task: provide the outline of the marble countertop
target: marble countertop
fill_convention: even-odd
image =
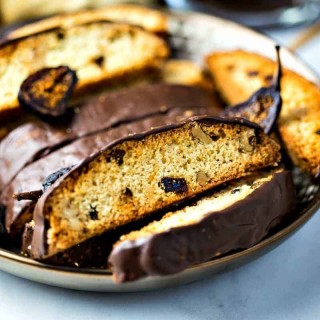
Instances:
[[[98,320],[137,319],[207,319],[228,320],[237,319],[256,320],[281,319],[299,320],[320,319],[320,210],[308,223],[287,241],[268,254],[257,260],[236,270],[213,277],[190,285],[154,292],[123,294],[94,293],[80,292],[51,287],[34,283],[0,272],[0,319],[6,320],[29,319],[37,320],[90,319]],[[298,55],[320,74],[320,36],[298,50]],[[295,39],[298,29],[290,29],[283,31],[269,31],[270,36],[274,38],[281,44],[287,45]]]

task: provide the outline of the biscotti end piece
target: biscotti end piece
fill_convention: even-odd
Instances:
[[[153,222],[139,230],[123,235],[114,246],[108,261],[112,265],[114,281],[118,283],[136,280],[145,276],[174,274],[191,266],[221,255],[236,249],[243,249],[251,247],[260,241],[276,226],[284,220],[294,207],[294,188],[290,172],[281,169],[268,172],[258,172],[236,181],[231,182],[227,187],[219,191],[212,191],[204,197],[177,211],[168,213],[161,220]]]
[[[161,63],[169,54],[168,47],[162,39],[139,28],[127,25],[115,24],[104,22],[97,22],[89,24],[76,26],[64,30],[56,29],[8,43],[0,47],[0,69],[1,73],[0,80],[1,85],[0,90],[0,119],[2,113],[18,109],[18,92],[23,81],[36,71],[49,67],[67,66],[75,71],[79,80],[74,91],[74,95],[80,94],[105,83],[114,81],[127,75],[134,74],[150,69],[159,67]]]
[[[289,70],[284,69],[281,85],[282,108],[278,122],[279,131],[286,148],[293,162],[314,177],[320,174],[320,136],[319,132],[320,128],[320,91],[317,86],[299,75]],[[228,104],[235,104],[245,100],[256,91],[262,87],[270,84],[275,67],[275,63],[264,57],[254,53],[238,50],[227,52],[217,52],[210,55],[206,59],[208,68],[215,82],[216,87],[218,91]]]
[[[70,171],[63,179],[59,179],[52,188],[39,199],[34,212],[36,226],[33,241],[33,257],[40,259],[64,250],[93,236],[135,220],[180,201],[184,200],[229,180],[238,178],[249,172],[264,167],[277,165],[280,157],[278,144],[263,133],[260,127],[241,119],[236,119],[209,117],[198,117],[179,124],[161,127],[145,133],[131,136],[115,142],[89,158]]]

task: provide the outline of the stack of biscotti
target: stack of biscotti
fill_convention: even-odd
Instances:
[[[0,173],[0,191],[12,180],[19,171],[27,165],[48,154],[64,145],[82,137],[88,136],[96,133],[116,126],[122,123],[140,119],[144,117],[161,113],[166,113],[170,108],[177,107],[183,107],[188,108],[189,106],[210,107],[210,112],[207,114],[217,114],[220,109],[219,105],[214,96],[202,89],[197,87],[178,85],[155,84],[129,88],[119,91],[105,93],[97,97],[88,99],[74,106],[75,112],[64,118],[58,125],[43,122],[39,120],[29,121],[12,131],[4,140],[0,142],[0,165],[2,169]]]
[[[116,126],[108,127],[93,134],[76,139],[72,142],[60,148],[54,148],[44,156],[34,161],[18,172],[16,176],[5,188],[0,197],[0,202],[6,205],[6,227],[9,234],[13,237],[20,234],[23,229],[25,222],[32,220],[32,211],[29,210],[34,207],[34,201],[26,200],[17,201],[12,198],[13,193],[14,194],[42,189],[42,183],[47,175],[56,171],[63,167],[69,167],[78,163],[107,144],[122,137],[138,132],[142,132],[151,128],[176,122],[194,115],[215,114],[219,112],[212,103],[211,99],[204,92],[197,88],[177,86],[158,85],[154,85],[149,87],[144,87],[143,103],[142,105],[140,99],[136,100],[134,98],[137,93],[140,97],[141,88],[131,89],[126,91],[126,99],[121,99],[122,93],[116,93],[117,101],[122,103],[126,101],[139,112],[146,110],[155,108],[155,112],[143,115],[139,118],[134,119],[134,112],[131,113],[132,119],[120,118],[127,115],[127,111],[125,108],[117,113],[120,120],[124,119],[123,123]],[[189,102],[196,102],[200,103],[201,107],[189,107]],[[111,106],[107,102],[100,105],[103,106]],[[110,96],[114,97],[115,94],[106,94],[105,97]],[[96,106],[93,103],[92,107],[96,110]],[[178,96],[182,99],[175,100]],[[34,128],[34,132],[40,133]],[[119,106],[124,106],[127,104],[121,104]],[[168,105],[167,109],[162,107]],[[105,99],[110,102],[112,99]],[[178,95],[183,92],[183,96]],[[85,125],[85,119],[82,124]]]
[[[237,249],[245,249],[253,246],[261,240],[288,218],[295,205],[294,188],[290,172],[280,168],[267,171],[254,172],[241,179],[230,181],[217,188],[205,193],[164,215],[161,219],[150,223],[143,221],[137,225],[128,224],[123,227],[89,239],[43,260],[43,262],[62,266],[106,268],[108,260],[113,272],[115,282],[118,283],[136,280],[146,276],[157,275],[166,275],[176,273],[194,265]],[[27,224],[23,236],[22,253],[30,257],[32,239],[35,225],[33,221]],[[272,198],[273,202],[268,201]]]
[[[264,134],[260,127],[241,119],[228,119],[208,117],[200,117],[177,124],[158,128],[148,132],[127,137],[110,144],[81,163],[60,179],[39,198],[34,211],[35,227],[31,250],[33,258],[42,259],[67,249],[89,238],[138,219],[217,186],[227,181],[239,178],[250,172],[266,167],[277,165],[280,159],[279,146],[270,138]]]
[[[281,96],[283,101],[282,108],[278,122],[279,131],[285,147],[294,163],[312,176],[318,177],[320,173],[320,93],[318,86],[292,71],[284,69],[283,76],[281,82]],[[254,53],[237,50],[237,51],[213,53],[207,57],[207,65],[215,81],[215,84],[222,97],[230,104],[238,103],[245,100],[258,89],[263,86],[269,85],[274,71],[275,65],[272,61],[264,57]]]
[[[211,191],[181,209],[166,214],[162,219],[153,222],[140,229],[121,236],[119,240],[114,246],[109,258],[113,271],[115,282],[119,283],[136,280],[148,275],[166,275],[176,273],[194,265],[224,254],[236,249],[245,249],[251,247],[260,241],[291,212],[294,207],[294,188],[290,172],[280,169],[269,171],[256,172],[242,179],[233,181],[219,191]]]

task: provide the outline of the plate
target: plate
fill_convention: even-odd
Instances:
[[[118,292],[141,291],[152,290],[185,284],[208,277],[214,274],[238,267],[253,260],[270,251],[287,239],[303,226],[320,207],[320,188],[297,170],[294,170],[294,176],[298,191],[298,209],[290,223],[277,232],[251,248],[223,256],[195,266],[177,274],[163,277],[148,277],[138,281],[117,285],[113,283],[110,271],[98,269],[79,269],[46,265],[0,248],[0,270],[10,273],[19,277],[46,284],[71,289],[91,291]],[[213,51],[242,49],[258,53],[274,59],[275,52],[274,47],[275,43],[267,37],[235,23],[203,14],[185,13],[168,13],[169,19],[169,41],[173,49],[173,55],[177,58],[191,59],[201,65],[203,61],[203,57]],[[283,65],[297,72],[312,81],[317,83],[318,79],[311,70],[288,50],[283,49],[281,53]]]

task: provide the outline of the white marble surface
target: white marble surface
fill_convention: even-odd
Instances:
[[[319,211],[301,230],[275,250],[256,261],[231,272],[219,275],[206,280],[182,287],[155,292],[126,294],[108,294],[79,292],[50,287],[34,283],[0,272],[0,320],[30,319],[36,320],[91,319],[97,320],[138,319],[207,319],[228,320],[236,319],[256,320],[281,319],[299,320],[314,320],[320,317],[320,213]],[[320,37],[299,50],[299,54],[316,72],[320,73],[320,61],[319,57]],[[281,43],[286,44],[295,38],[297,28],[285,31],[273,31],[269,33]]]

